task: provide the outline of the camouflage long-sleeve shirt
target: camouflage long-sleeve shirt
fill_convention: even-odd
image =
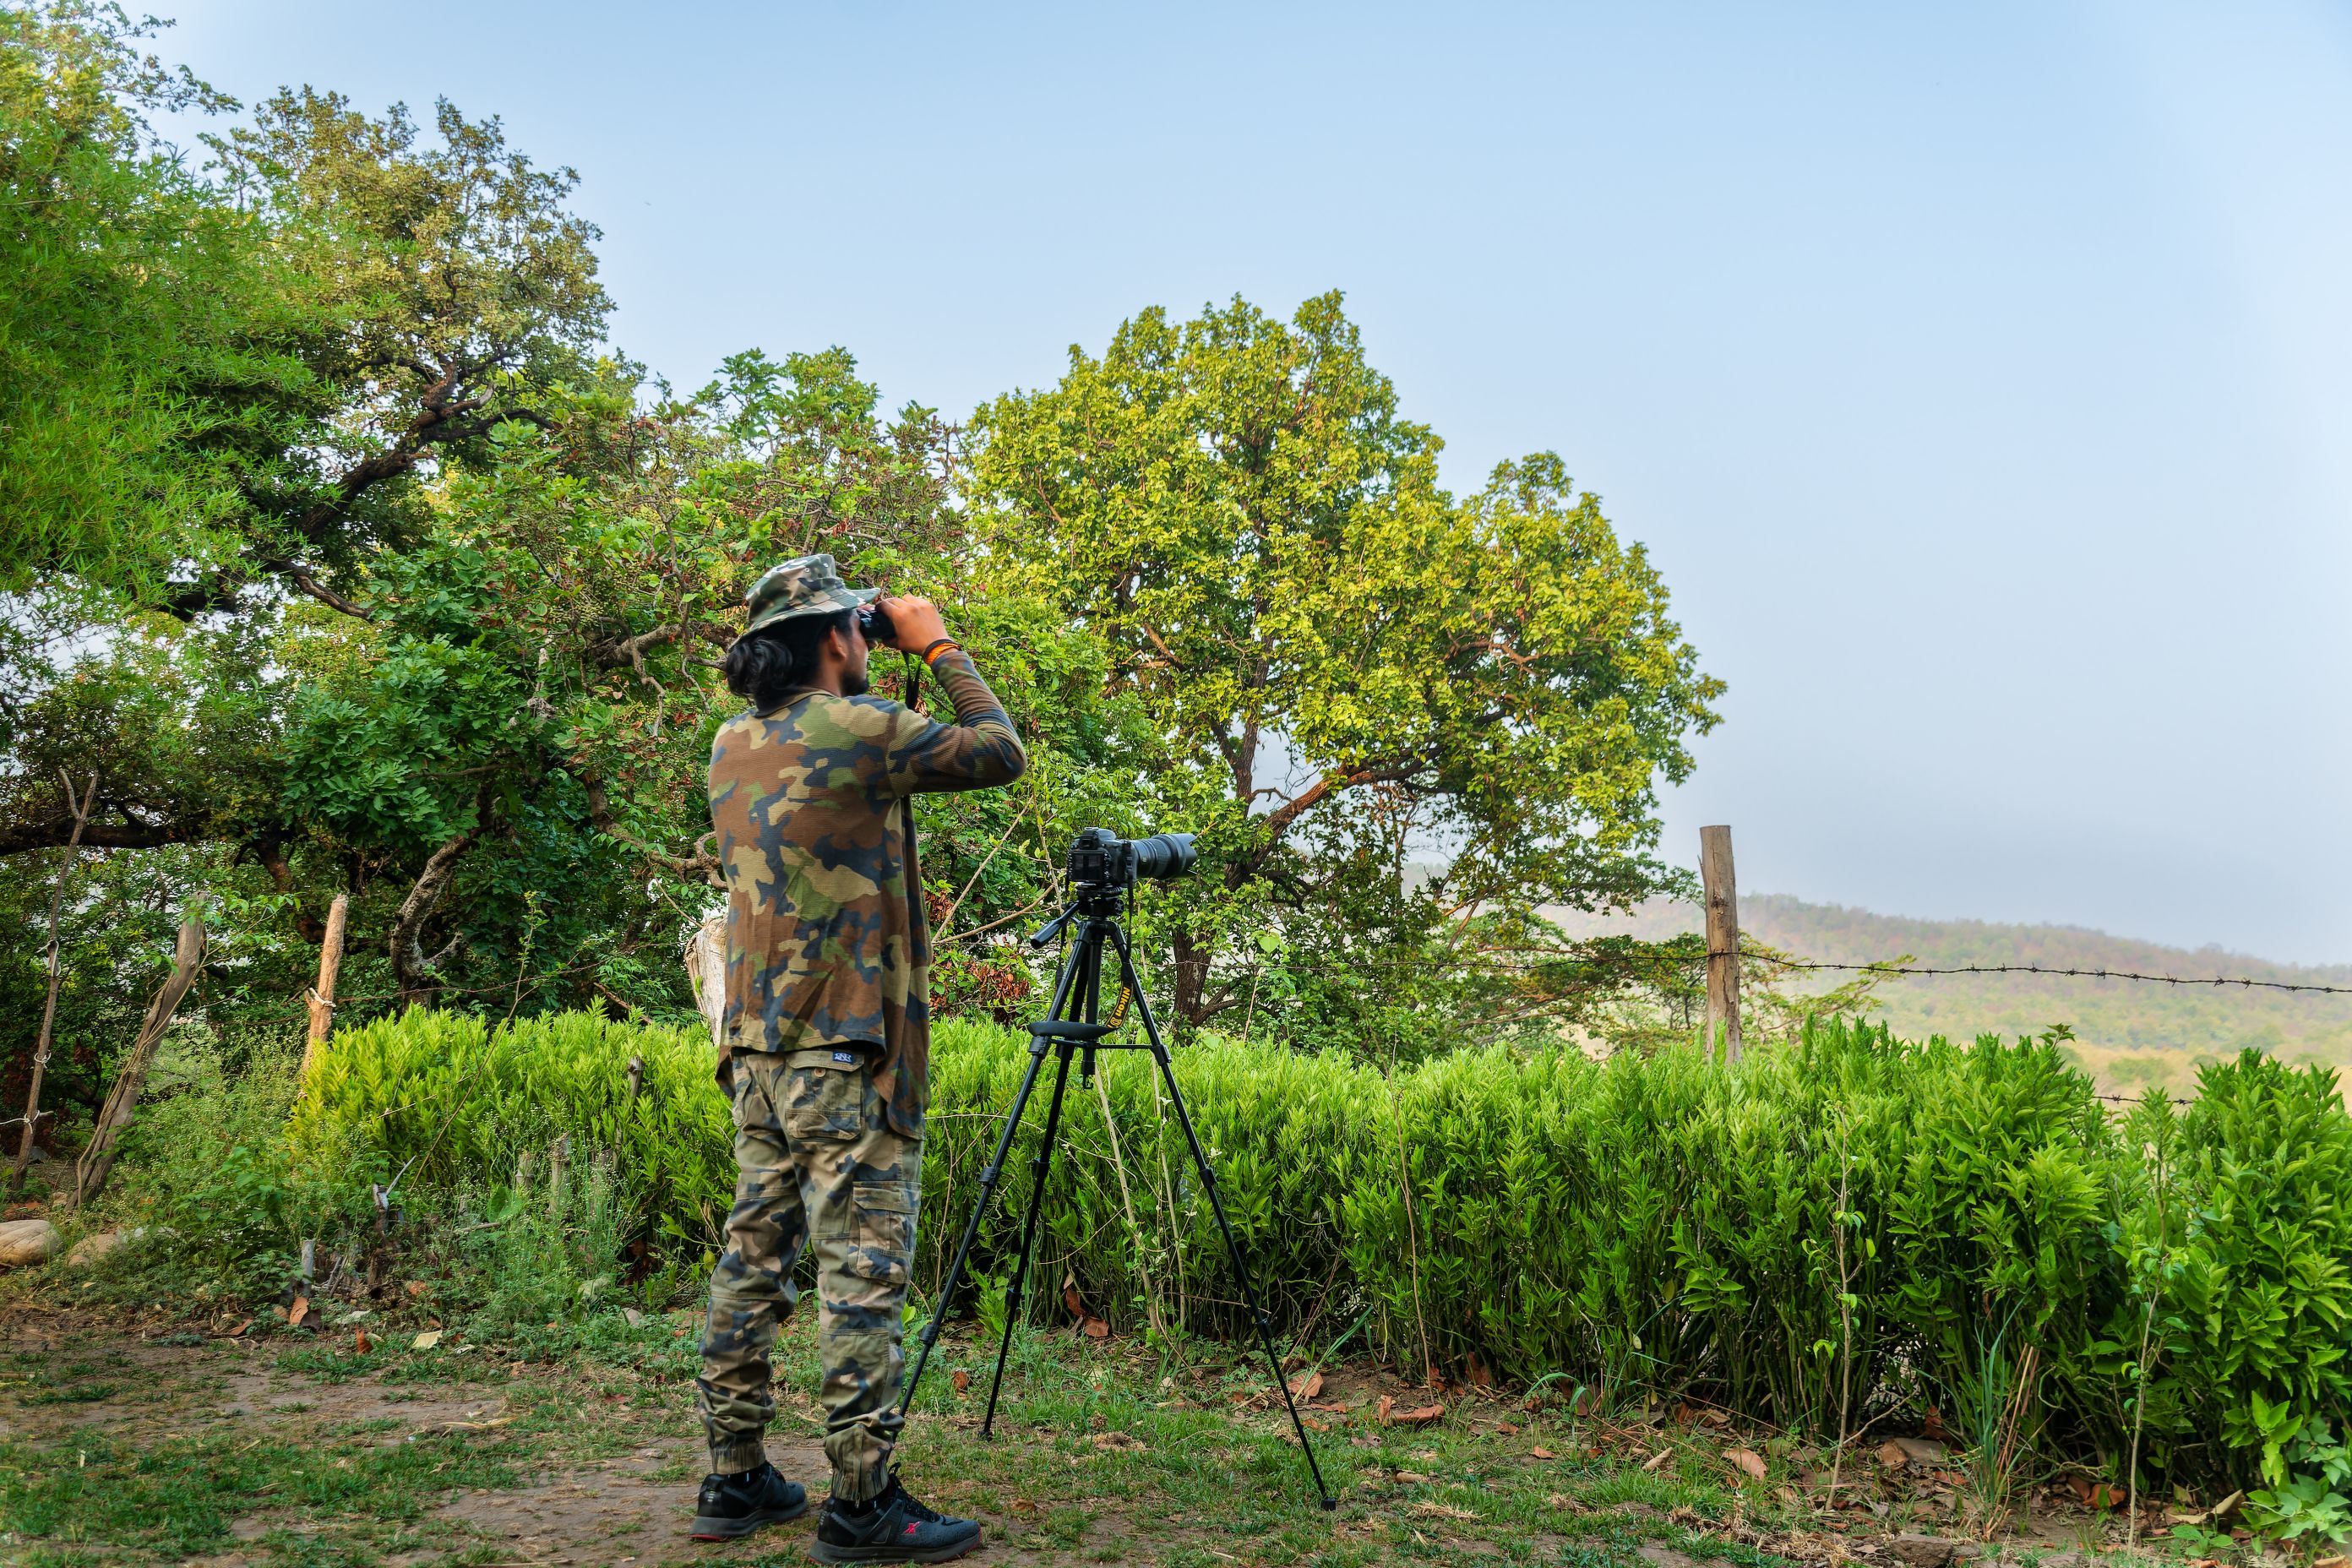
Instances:
[[[721,726],[714,743],[708,794],[730,897],[721,1058],[736,1050],[786,1052],[827,1046],[879,1046],[875,1085],[898,1133],[919,1138],[928,1100],[929,938],[919,870],[908,830],[911,795],[1001,785],[1022,774],[1027,760],[1009,720],[965,653],[951,647],[936,656],[930,673],[955,706],[955,723],[940,723],[888,700],[804,691],[765,715],[747,712]]]

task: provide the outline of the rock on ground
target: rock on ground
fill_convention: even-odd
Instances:
[[[124,1231],[117,1229],[86,1235],[68,1251],[65,1261],[69,1268],[90,1268],[126,1245],[130,1237]]]
[[[62,1239],[55,1226],[46,1219],[36,1218],[0,1223],[0,1268],[26,1267],[44,1262],[55,1254]]]

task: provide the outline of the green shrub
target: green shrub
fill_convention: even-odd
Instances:
[[[614,1205],[639,1218],[646,1233],[625,1239],[698,1253],[718,1244],[734,1186],[730,1107],[712,1081],[714,1057],[707,1034],[698,1029],[630,1026],[583,1012],[553,1015],[494,1026],[477,1016],[412,1008],[406,1014],[338,1032],[311,1070],[287,1130],[298,1160],[363,1169],[415,1203],[448,1203],[462,1194],[507,1192],[530,1162],[546,1173],[556,1141],[566,1138],[578,1170],[604,1157],[615,1173]],[[643,1063],[637,1091],[631,1094],[631,1058]]]
[[[2207,1068],[2200,1100],[2183,1115],[2156,1098],[2116,1120],[2057,1039],[1906,1044],[1877,1028],[1832,1023],[1731,1067],[1687,1047],[1594,1061],[1570,1051],[1457,1051],[1388,1075],[1360,1061],[1209,1037],[1178,1054],[1181,1086],[1276,1331],[1315,1354],[1350,1328],[1393,1359],[1479,1375],[1710,1401],[1759,1419],[1831,1435],[1884,1415],[1940,1409],[1955,1426],[2096,1463],[2119,1479],[2137,1441],[2145,1475],[2286,1486],[2295,1456],[2352,1415],[2344,1352],[2352,1297],[2352,1132],[2330,1075],[2249,1057]],[[614,1160],[613,1241],[646,1244],[636,1265],[691,1283],[718,1240],[732,1187],[729,1116],[700,1035],[563,1016],[488,1031],[478,1020],[418,1013],[338,1035],[292,1116],[294,1141],[406,1177],[416,1200],[510,1186],[520,1161],[562,1136]],[[1065,1323],[1064,1284],[1121,1332],[1242,1333],[1247,1324],[1207,1199],[1148,1057],[1106,1052],[1097,1085],[1071,1080],[1026,1314]],[[920,1290],[937,1289],[1028,1056],[1022,1032],[961,1021],[937,1027],[917,1272]],[[959,1311],[982,1310],[1008,1276],[1051,1077],[1009,1156]],[[576,1242],[548,1279],[593,1279]],[[628,1100],[626,1060],[644,1058],[646,1092]]]
[[[608,1159],[600,1159],[547,1180],[545,1191],[507,1189],[482,1202],[460,1202],[446,1228],[455,1244],[452,1271],[478,1300],[459,1325],[475,1337],[500,1341],[562,1321],[620,1300],[624,1251],[634,1217],[621,1204],[615,1171]]]
[[[195,1031],[176,1031],[151,1079],[151,1095],[124,1135],[122,1161],[101,1205],[102,1217],[145,1231],[137,1245],[122,1251],[99,1279],[109,1295],[248,1300],[276,1293],[297,1266],[302,1240],[346,1230],[367,1213],[365,1184],[350,1175],[341,1158],[294,1161],[284,1137],[288,1114],[297,1097],[299,1040],[277,1040],[256,1047],[234,1075],[226,1070],[217,1050]]]

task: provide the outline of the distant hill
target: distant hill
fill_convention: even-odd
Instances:
[[[2012,974],[1906,977],[1881,984],[1878,1013],[1903,1037],[1968,1039],[1987,1032],[2012,1037],[2066,1023],[2078,1036],[2080,1057],[2108,1089],[2131,1093],[2152,1082],[2185,1090],[2200,1063],[2253,1047],[2289,1061],[2352,1067],[2352,997]],[[2032,963],[2058,967],[2121,969],[2185,977],[2238,976],[2292,982],[2352,985],[2352,965],[2284,965],[2210,947],[2191,951],[2074,927],[1908,919],[1769,894],[1741,896],[1742,931],[1794,957],[1849,963],[1891,959],[1907,953],[1922,964]],[[1659,900],[1612,921],[1555,911],[1553,917],[1573,934],[1622,933],[1654,938],[1701,929],[1697,908]],[[1848,977],[1837,973],[1804,988],[1814,990]]]

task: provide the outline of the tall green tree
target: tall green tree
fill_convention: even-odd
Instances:
[[[73,5],[0,7],[0,592],[20,594],[57,576],[135,595],[159,592],[176,568],[206,568],[234,552],[239,541],[236,465],[219,445],[248,393],[301,378],[302,369],[274,344],[282,309],[263,225],[238,210],[153,137],[147,116],[161,110],[224,110],[229,101],[140,50],[155,25],[131,26],[118,7]]]
[[[305,88],[275,93],[246,122],[208,139],[222,192],[282,240],[309,330],[291,344],[310,376],[309,397],[251,421],[240,489],[250,541],[236,569],[199,577],[175,593],[172,606],[182,615],[233,605],[247,584],[285,585],[352,615],[366,612],[341,591],[367,551],[406,546],[423,527],[415,485],[453,463],[487,461],[490,435],[507,422],[549,423],[548,403],[566,381],[587,381],[611,303],[596,279],[595,228],[565,207],[578,177],[571,169],[543,170],[507,144],[498,120],[469,121],[446,100],[436,103],[432,138],[425,137],[402,104],[375,119],[356,111],[342,96]]]
[[[1499,466],[1479,494],[1457,500],[1437,483],[1437,436],[1405,417],[1334,293],[1307,300],[1286,323],[1240,300],[1181,323],[1154,308],[1122,324],[1099,357],[1075,348],[1056,386],[998,398],[977,416],[971,479],[992,552],[1110,647],[1117,679],[1139,693],[1192,777],[1166,796],[1214,846],[1214,879],[1174,930],[1178,1011],[1196,1023],[1245,1005],[1252,965],[1221,962],[1221,937],[1258,904],[1288,909],[1278,941],[1337,921],[1360,940],[1454,942],[1501,915],[1546,904],[1625,904],[1655,888],[1656,784],[1690,771],[1685,738],[1712,725],[1719,690],[1669,616],[1665,588],[1640,546],[1627,546],[1549,452]],[[1443,855],[1442,869],[1416,881],[1412,861]]]

